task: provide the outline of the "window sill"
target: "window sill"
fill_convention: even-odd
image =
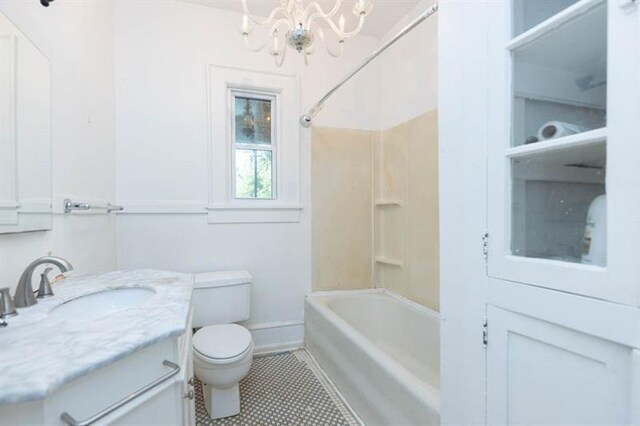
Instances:
[[[303,207],[302,205],[281,205],[275,204],[249,205],[245,204],[239,205],[230,204],[228,205],[211,205],[207,206],[208,216],[208,223],[213,224],[252,223],[295,223],[300,222],[300,218]]]

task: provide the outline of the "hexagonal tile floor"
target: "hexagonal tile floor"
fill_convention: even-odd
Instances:
[[[201,426],[254,425],[293,425],[297,426],[308,425],[356,425],[360,424],[347,405],[338,395],[336,390],[305,349],[295,351],[255,357],[250,372],[240,383],[241,401],[241,413],[236,416],[215,420],[210,419],[204,405],[202,387],[200,382],[196,380],[196,425]]]

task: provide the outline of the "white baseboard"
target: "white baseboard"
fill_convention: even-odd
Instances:
[[[290,342],[286,342],[282,344],[267,345],[254,348],[254,355],[265,355],[291,351],[302,349],[304,346],[304,341],[294,341]]]
[[[255,353],[260,354],[297,349],[304,346],[304,321],[301,320],[297,321],[288,321],[267,323],[247,324],[242,324],[252,332],[255,349]]]

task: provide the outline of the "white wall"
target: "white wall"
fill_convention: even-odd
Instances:
[[[436,13],[398,41],[386,51],[373,63],[375,72],[379,73],[380,89],[379,102],[380,106],[379,117],[379,130],[385,130],[437,108],[438,96],[438,13]],[[382,38],[382,42],[388,41],[407,25],[434,4],[435,0],[423,0],[388,31]]]
[[[249,270],[254,277],[251,328],[268,328],[263,332],[253,332],[258,345],[273,344],[302,340],[303,297],[311,289],[309,131],[300,128],[302,193],[300,202],[303,207],[300,223],[210,225],[204,212],[208,191],[207,151],[208,135],[206,64],[213,64],[298,75],[301,80],[301,106],[307,108],[377,45],[375,38],[358,37],[348,42],[342,59],[330,59],[321,53],[314,58],[311,66],[305,68],[301,57],[290,51],[283,69],[277,69],[267,53],[253,53],[246,49],[238,32],[241,14],[175,1],[116,1],[115,6],[115,37],[118,155],[117,192],[119,202],[125,205],[147,205],[146,214],[121,214],[118,219],[118,263],[121,268],[151,267],[192,272],[237,268]],[[336,127],[372,128],[378,125],[375,115],[377,94],[372,72],[366,71],[360,80],[352,82],[327,103],[315,124]],[[168,214],[169,205],[185,213]]]
[[[111,7],[107,2],[58,0],[48,8],[42,7],[38,1],[0,1],[0,10],[50,59],[52,75],[52,130],[54,217],[52,231],[10,235],[0,235],[0,287],[15,287],[20,274],[30,261],[51,251],[68,259],[79,273],[109,270],[116,268],[115,217],[104,215],[83,215],[65,216],[61,214],[62,199],[68,196],[82,200],[114,201],[115,197],[115,115],[113,64],[113,24]]]
[[[122,268],[156,267],[173,270],[198,271],[233,268],[249,269],[255,277],[252,328],[268,327],[266,333],[255,332],[259,344],[270,344],[300,338],[304,294],[311,290],[309,131],[300,129],[303,210],[300,223],[282,224],[208,225],[205,214],[194,214],[207,204],[207,116],[206,63],[299,75],[301,82],[301,104],[304,111],[381,43],[377,39],[359,36],[347,42],[343,58],[333,59],[319,52],[308,69],[292,51],[283,69],[276,69],[269,55],[247,51],[237,30],[241,19],[239,14],[171,0],[146,1],[80,2],[60,0],[45,9],[36,2],[1,2],[0,7],[51,59],[53,78],[53,184],[55,211],[53,231],[0,237],[2,269],[1,285],[14,286],[23,267],[32,259],[51,251],[69,259],[80,273]],[[415,60],[405,55],[413,48],[397,46],[396,60],[382,55],[379,66],[368,67],[330,99],[314,123],[319,126],[376,130],[389,126],[380,120],[381,111],[404,120],[420,113],[423,106],[404,113],[405,106],[421,105],[428,96],[415,101],[408,97],[381,96],[382,81],[390,76],[380,74],[390,62],[401,68]],[[121,214],[116,221],[112,215],[60,215],[61,200],[66,196],[83,200],[114,201],[117,186],[117,200],[125,205],[141,203],[151,207],[146,214]],[[413,82],[422,68],[413,66],[411,73],[405,76],[405,95],[411,95]],[[117,162],[114,141],[114,101],[117,124]],[[177,207],[178,214],[166,213]]]

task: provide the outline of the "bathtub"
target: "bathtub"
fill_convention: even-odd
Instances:
[[[306,347],[366,425],[436,425],[440,423],[439,357],[439,314],[385,290],[367,290],[315,293],[307,297],[305,303],[305,341]]]

